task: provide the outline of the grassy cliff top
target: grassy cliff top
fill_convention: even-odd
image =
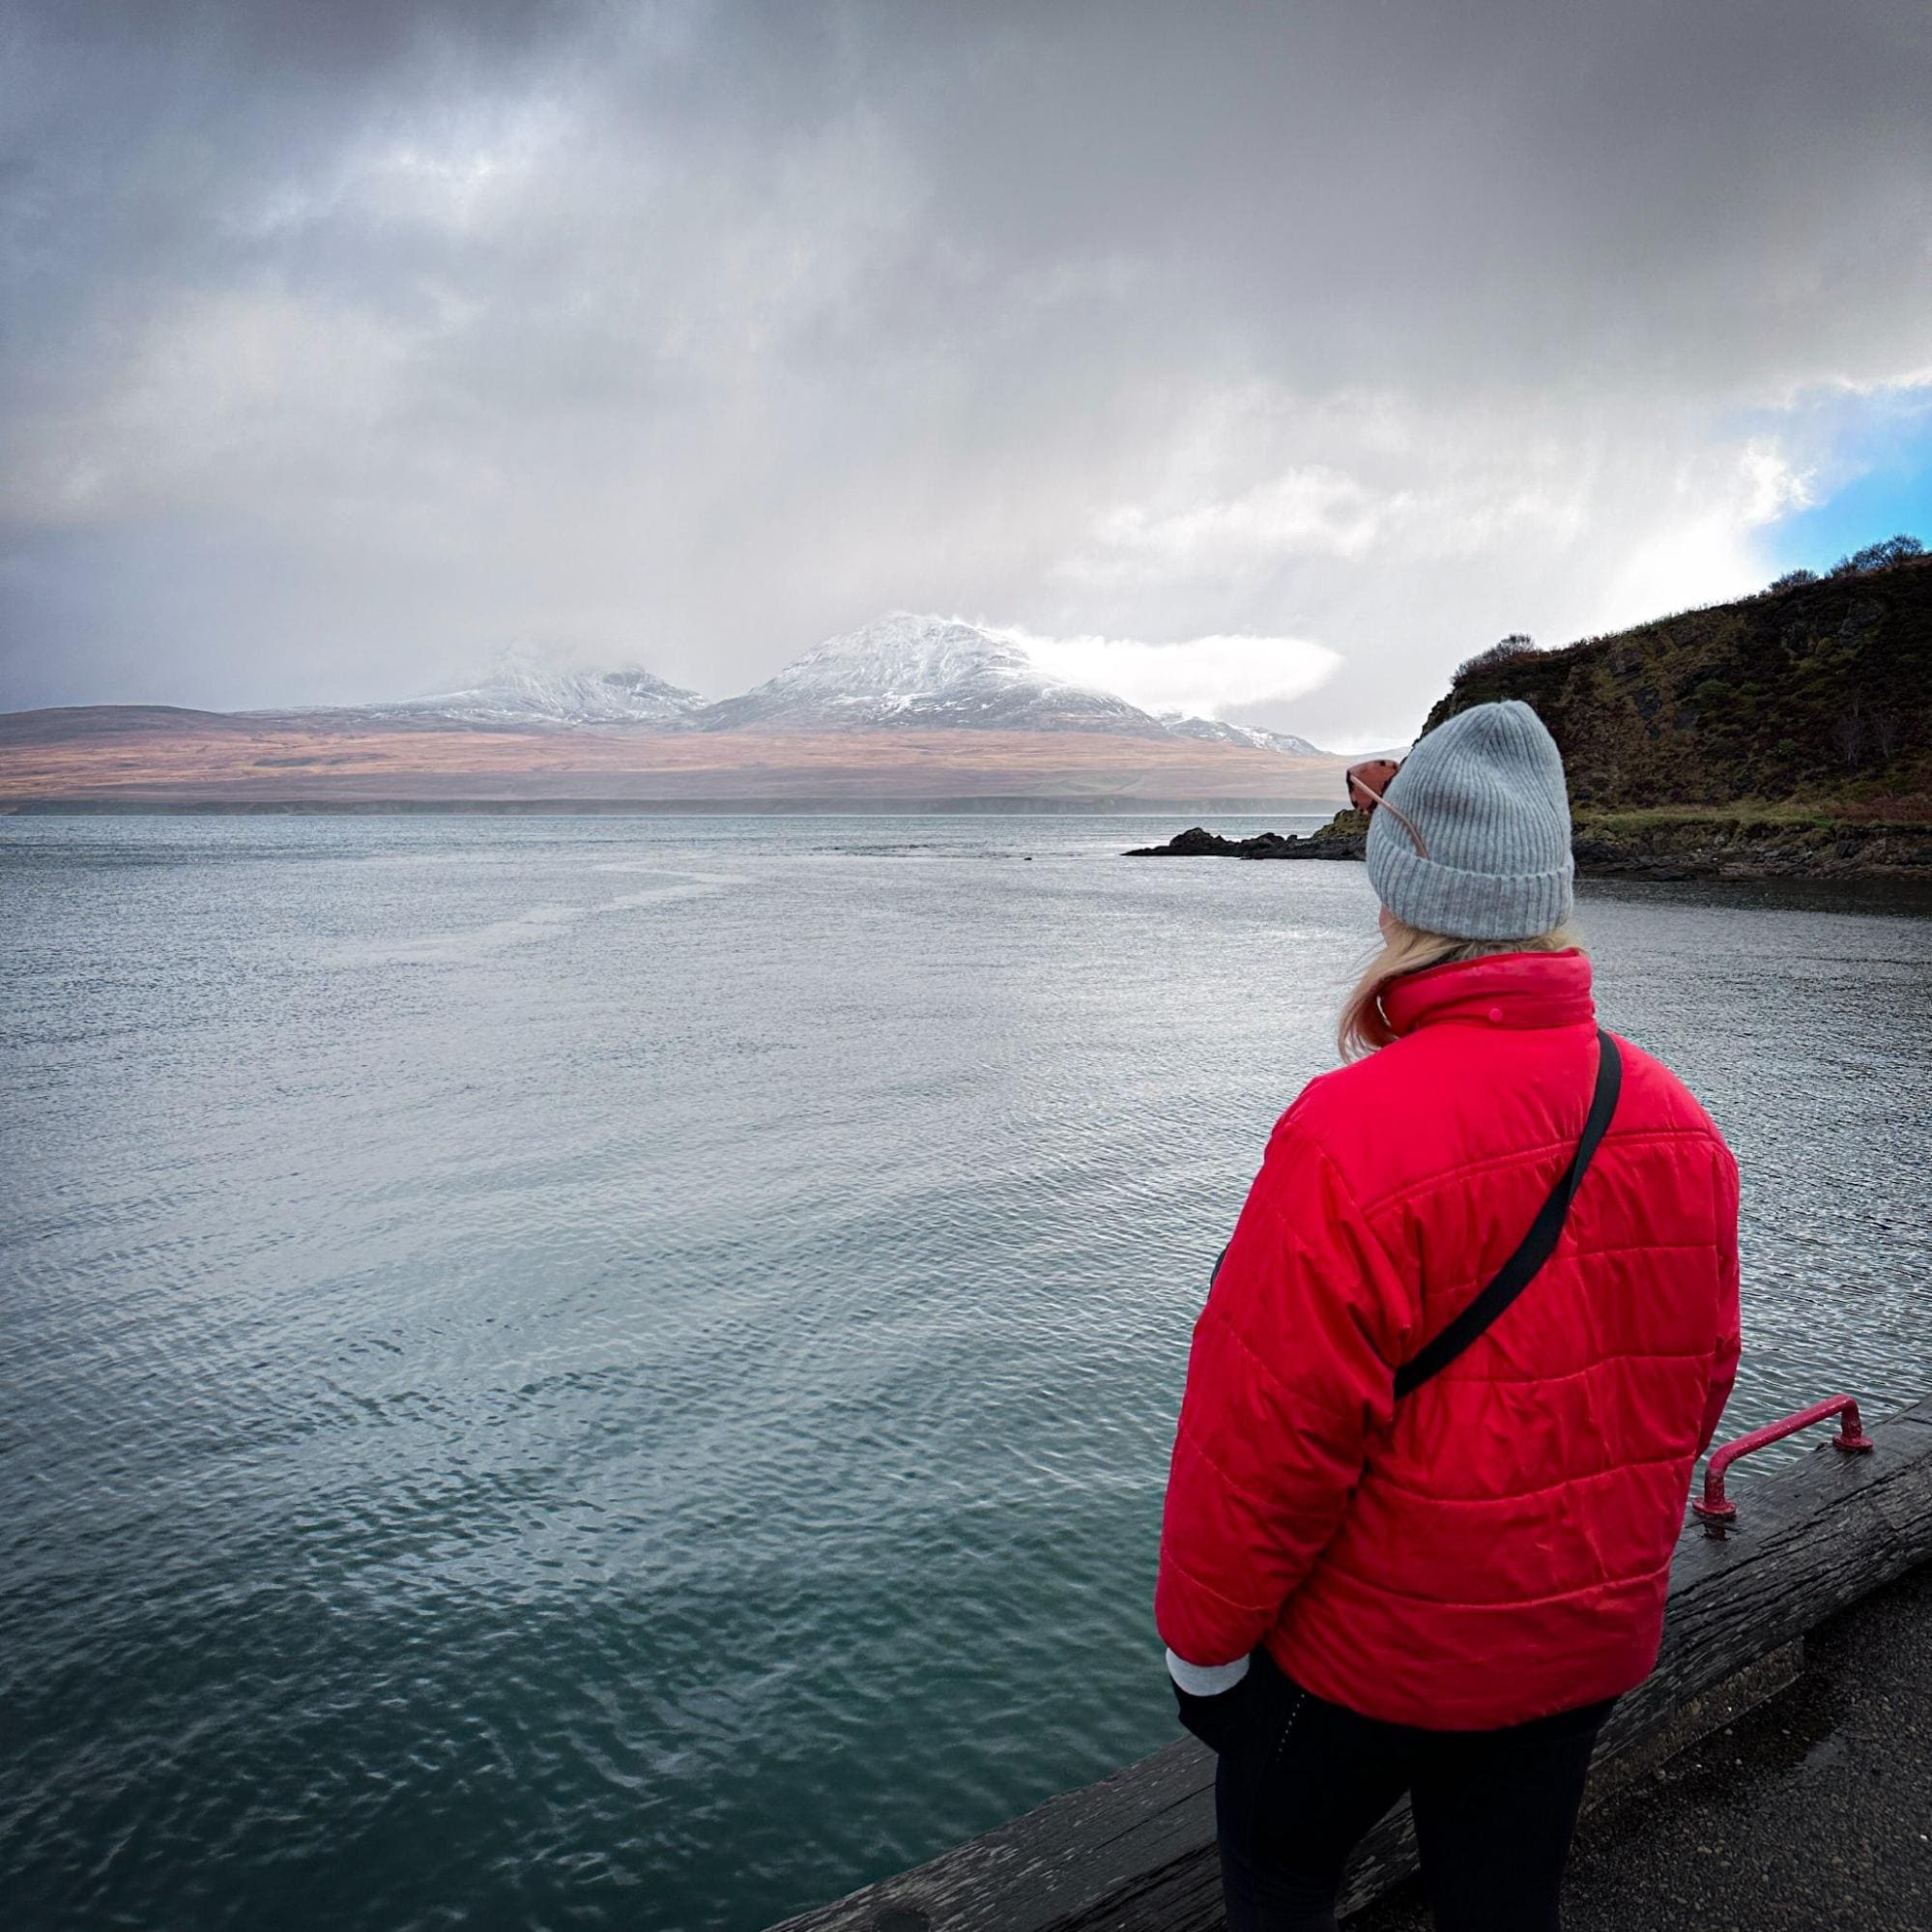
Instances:
[[[1932,558],[1859,574],[1815,581],[1664,619],[1552,651],[1534,650],[1464,671],[1432,711],[1425,729],[1475,704],[1510,697],[1532,704],[1563,751],[1574,804],[1607,810],[1688,806],[1803,804],[1866,816],[1932,818]]]

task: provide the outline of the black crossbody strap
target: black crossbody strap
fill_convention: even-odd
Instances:
[[[1472,1302],[1396,1373],[1395,1394],[1398,1399],[1413,1392],[1461,1355],[1513,1305],[1551,1255],[1578,1189],[1614,1112],[1621,1085],[1621,1058],[1614,1039],[1599,1028],[1600,1054],[1596,1081],[1584,1128],[1572,1157],[1517,1249]]]

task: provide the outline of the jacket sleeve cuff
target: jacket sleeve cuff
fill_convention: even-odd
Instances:
[[[1169,1647],[1166,1653],[1168,1669],[1174,1683],[1183,1690],[1194,1696],[1213,1696],[1230,1688],[1244,1678],[1250,1668],[1250,1658],[1245,1656],[1226,1664],[1212,1666],[1194,1664],[1180,1657]]]

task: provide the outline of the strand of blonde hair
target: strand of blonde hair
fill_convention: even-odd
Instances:
[[[1471,940],[1427,932],[1389,916],[1379,947],[1370,956],[1341,1008],[1336,1038],[1341,1057],[1346,1061],[1362,1057],[1392,1042],[1397,1036],[1381,1005],[1382,991],[1395,979],[1437,966],[1515,952],[1553,952],[1576,948],[1578,941],[1570,929],[1561,927],[1537,937],[1503,940]]]

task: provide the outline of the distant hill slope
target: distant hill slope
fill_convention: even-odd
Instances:
[[[1792,801],[1926,814],[1932,795],[1932,558],[1853,576],[1822,580],[1650,622],[1628,631],[1467,670],[1431,711],[1424,730],[1477,703],[1519,698],[1537,708],[1563,751],[1574,803],[1603,809]]]
[[[620,723],[535,723],[520,728],[496,715],[473,724],[433,712],[398,718],[338,712],[222,714],[161,706],[98,706],[0,714],[0,814],[68,805],[100,809],[257,809],[304,804],[344,810],[384,805],[540,804],[546,801],[694,807],[730,801],[737,808],[1110,807],[1139,804],[1176,810],[1310,811],[1340,795],[1343,759],[1293,757],[1247,745],[1086,730],[905,729],[722,732]]]
[[[337,709],[357,722],[432,722],[436,720],[517,729],[533,726],[627,724],[675,728],[685,726],[705,706],[705,699],[634,665],[601,672],[562,669],[506,657],[479,683],[453,692]]]

